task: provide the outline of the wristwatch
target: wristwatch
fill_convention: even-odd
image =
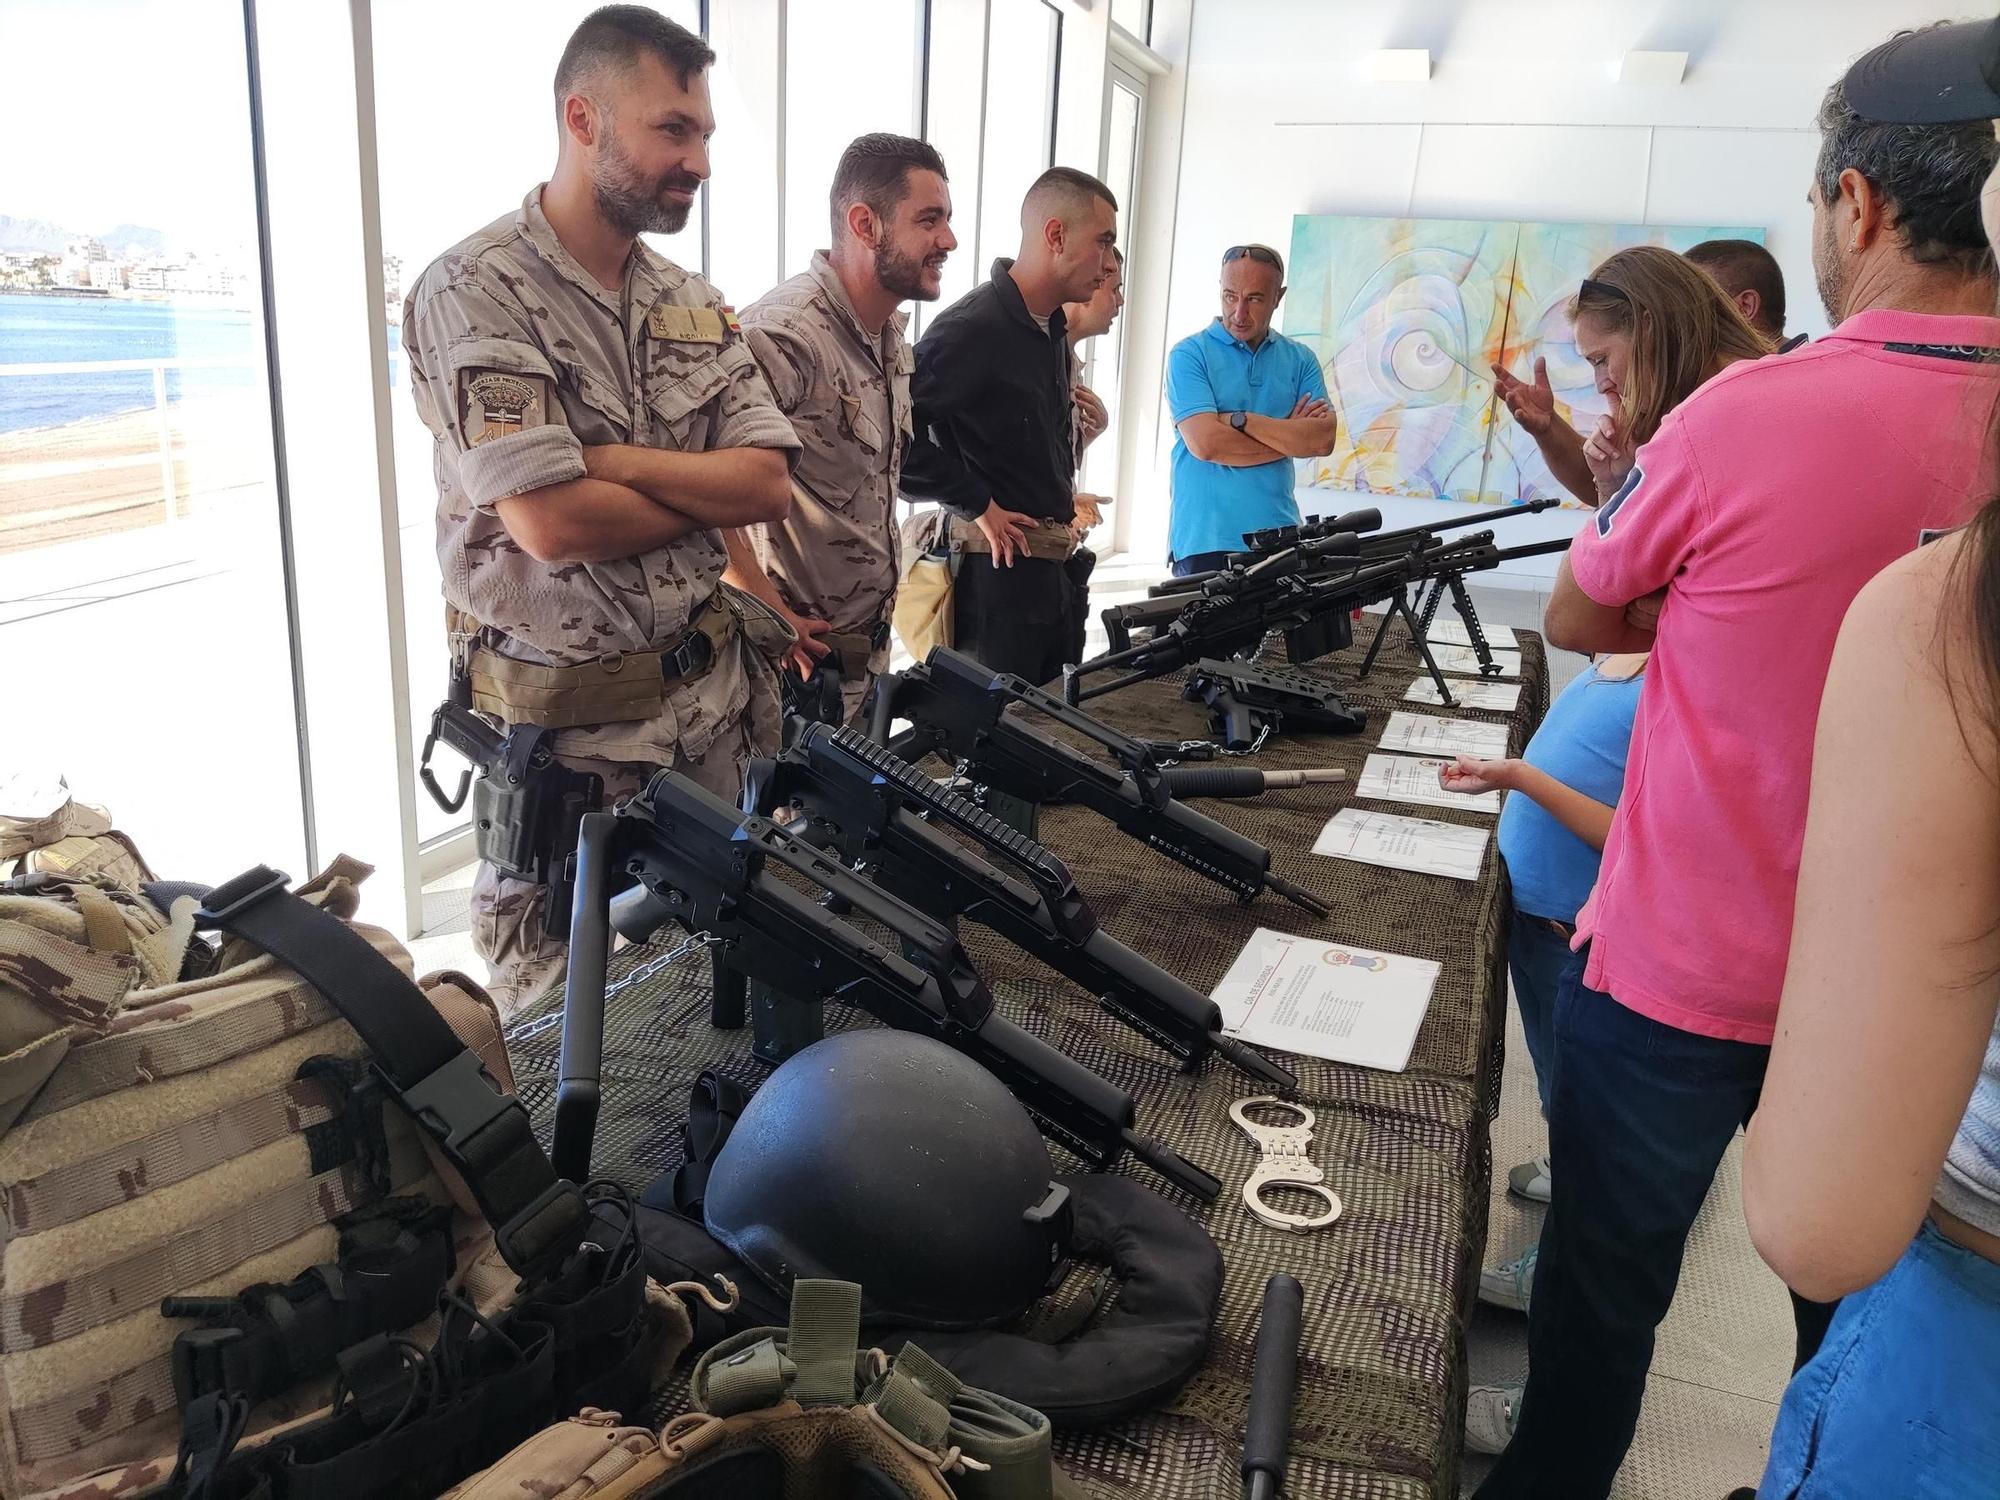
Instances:
[[[1245,429],[1248,412],[1241,410],[1229,413],[1229,424],[1231,428],[1239,432]]]

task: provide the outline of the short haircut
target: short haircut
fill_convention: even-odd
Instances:
[[[949,181],[941,154],[926,141],[890,133],[870,133],[854,139],[843,152],[836,169],[830,193],[831,225],[835,242],[839,240],[848,210],[855,202],[865,203],[885,224],[908,193],[910,171],[928,170]]]
[[[1928,265],[1955,263],[1968,275],[1991,272],[1993,260],[1981,219],[1980,192],[2000,152],[1990,120],[1918,125],[1878,122],[1858,116],[1846,98],[1843,80],[1828,89],[1816,120],[1823,138],[1814,178],[1821,198],[1829,207],[1837,198],[1842,171],[1857,170],[1895,206],[1895,227],[1912,262]]]
[[[1699,243],[1683,253],[1685,258],[1709,273],[1732,299],[1744,290],[1754,290],[1760,295],[1759,319],[1774,333],[1782,332],[1786,315],[1786,294],[1782,272],[1774,256],[1763,246],[1747,239],[1716,239]]]
[[[673,72],[684,90],[692,77],[715,63],[716,55],[703,38],[646,6],[614,3],[595,10],[578,25],[565,46],[555,73],[554,90],[558,109],[567,96],[581,91],[586,80],[609,68],[628,74],[644,53],[651,53]]]
[[[1100,180],[1078,169],[1066,167],[1051,167],[1036,178],[1024,196],[1022,207],[1022,219],[1024,231],[1057,217],[1067,223],[1087,210],[1093,201],[1101,200],[1117,211],[1118,203],[1111,189]]]

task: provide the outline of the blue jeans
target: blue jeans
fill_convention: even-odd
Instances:
[[[1564,970],[1556,995],[1549,1117],[1553,1196],[1544,1220],[1530,1302],[1528,1380],[1512,1442],[1477,1493],[1480,1500],[1603,1500],[1629,1446],[1642,1400],[1657,1327],[1673,1300],[1686,1241],[1725,1150],[1756,1107],[1769,1055],[1766,1047],[1699,1036],[1648,1019],[1583,984],[1580,960]],[[1794,1302],[1804,1344],[1824,1330],[1818,1307]]]
[[[1783,1398],[1759,1495],[1762,1500],[1870,1500],[1878,1496],[1963,1497],[2000,1495],[2000,1276],[2000,1266],[1946,1240],[1927,1220],[1912,1245],[1881,1281],[1845,1299],[1818,1354],[1792,1381]]]
[[[1557,990],[1564,974],[1571,966],[1581,968],[1581,956],[1570,951],[1567,940],[1549,927],[1545,921],[1516,911],[1512,917],[1508,953],[1509,966],[1544,1119],[1549,1115],[1551,1069],[1553,1064],[1554,1037],[1553,1026]]]
[[[1176,577],[1182,577],[1219,570],[1226,566],[1230,553],[1226,551],[1214,551],[1193,554],[1187,557],[1170,559],[1171,574]]]

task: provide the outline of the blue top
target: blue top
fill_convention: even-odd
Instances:
[[[1614,806],[1619,802],[1644,672],[1624,681],[1601,677],[1593,663],[1560,693],[1527,746],[1523,759],[1559,782],[1599,802]],[[1523,793],[1508,793],[1498,827],[1498,847],[1509,871],[1516,909],[1529,915],[1573,923],[1597,878],[1602,856]]]
[[[1327,391],[1318,360],[1304,344],[1269,331],[1255,350],[1226,331],[1219,317],[1200,333],[1181,340],[1171,351],[1166,380],[1167,401],[1175,425],[1193,414],[1244,411],[1281,419],[1288,417],[1302,395],[1326,399]],[[1177,433],[1171,461],[1172,505],[1169,542],[1171,558],[1187,558],[1203,552],[1241,550],[1245,532],[1299,522],[1300,513],[1294,497],[1295,466],[1287,457],[1248,467],[1228,467],[1195,458]]]

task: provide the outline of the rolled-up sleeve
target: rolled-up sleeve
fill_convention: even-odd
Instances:
[[[802,446],[748,344],[739,341],[726,346],[720,358],[728,383],[713,399],[715,416],[713,448],[766,448],[784,451],[791,466],[795,468]]]
[[[558,396],[555,370],[529,331],[530,317],[510,298],[485,285],[475,273],[420,289],[411,301],[402,334],[419,415],[438,442],[443,459],[455,467],[460,488],[471,505],[490,512],[500,500],[586,476],[580,441],[568,425]]]

